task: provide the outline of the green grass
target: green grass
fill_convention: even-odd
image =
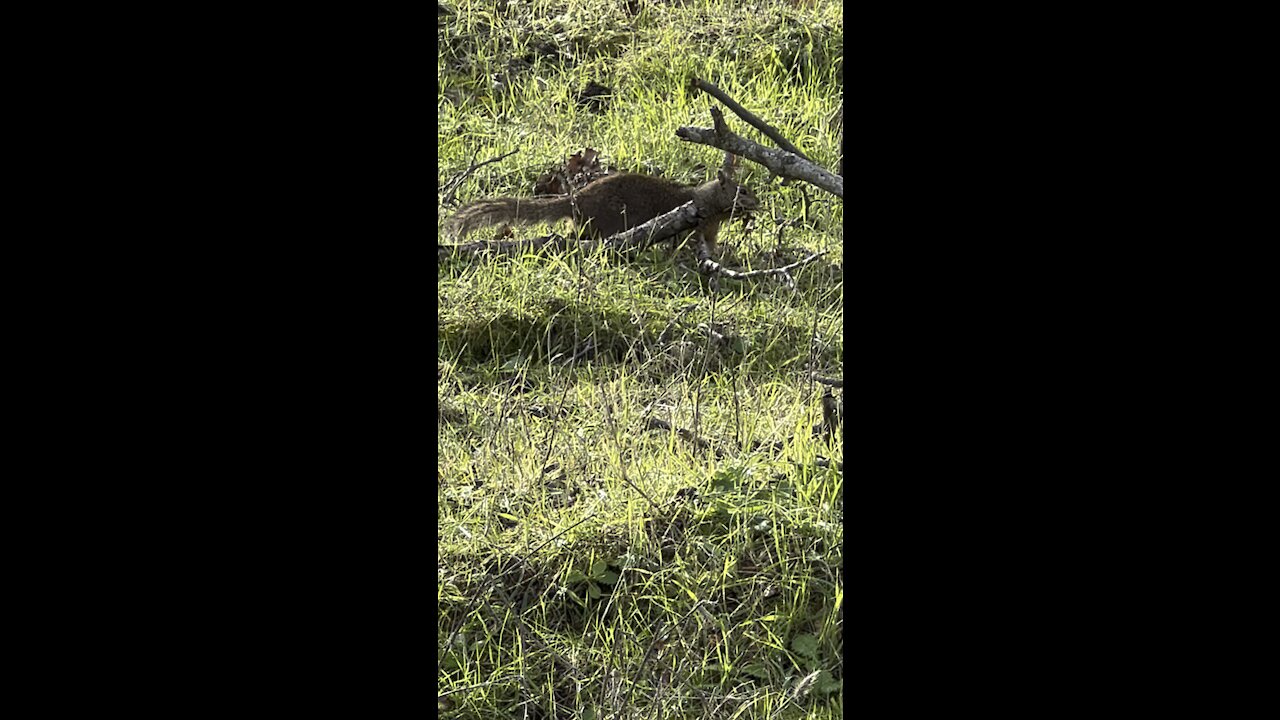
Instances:
[[[707,283],[688,250],[653,249],[629,260],[599,252],[451,259],[439,267],[438,685],[443,718],[835,718],[843,715],[843,476],[815,459],[842,457],[842,442],[812,432],[820,417],[820,393],[807,374],[843,375],[842,202],[816,189],[781,184],[747,161],[738,177],[758,194],[764,207],[751,224],[722,229],[720,262],[743,269],[777,266],[818,250],[830,254],[795,272],[795,289],[769,279]],[[639,2],[634,17],[623,2],[574,0],[497,3],[459,0],[439,27],[439,185],[478,160],[520,151],[473,174],[457,192],[461,202],[488,196],[530,196],[537,177],[584,147],[596,148],[606,165],[698,183],[714,176],[720,152],[676,139],[679,125],[709,126],[712,99],[686,88],[692,75],[715,83],[826,167],[837,167],[842,79],[842,10],[835,2]],[[573,100],[589,80],[615,90],[604,112],[588,112]],[[672,431],[646,428],[651,417],[694,432],[709,444],[702,448]],[[732,129],[767,145],[771,142],[726,111]],[[454,207],[440,206],[440,226]]]

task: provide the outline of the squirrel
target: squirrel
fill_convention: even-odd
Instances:
[[[461,207],[447,222],[447,229],[460,239],[479,227],[506,222],[528,224],[570,218],[576,226],[595,239],[606,237],[636,226],[693,200],[711,216],[699,229],[709,246],[713,248],[721,225],[736,212],[748,212],[759,208],[758,199],[751,191],[735,182],[722,168],[718,171],[716,180],[694,186],[684,186],[665,179],[639,174],[616,174],[603,177],[586,185],[573,196],[533,199],[499,198],[476,201]]]

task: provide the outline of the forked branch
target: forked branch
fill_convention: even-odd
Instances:
[[[677,129],[676,135],[684,140],[717,148],[759,163],[778,176],[805,181],[843,199],[843,178],[791,152],[766,147],[740,136],[728,129],[721,111],[713,106],[710,110],[714,123],[714,128],[703,128],[684,126]]]

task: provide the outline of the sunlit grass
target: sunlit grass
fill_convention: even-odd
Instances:
[[[764,206],[749,233],[738,223],[722,231],[723,262],[738,268],[776,265],[777,221],[798,218],[781,235],[782,256],[825,250],[831,254],[796,273],[796,289],[771,280],[723,282],[714,294],[687,254],[657,248],[629,261],[601,253],[453,259],[439,266],[438,682],[443,718],[833,718],[843,715],[843,476],[818,461],[842,456],[841,442],[813,432],[822,411],[808,372],[839,376],[843,367],[842,203],[813,188],[782,185],[748,162],[739,177],[759,195]],[[458,190],[458,200],[530,195],[537,177],[584,147],[596,148],[607,165],[695,183],[713,177],[720,153],[675,139],[679,125],[709,126],[712,100],[686,88],[692,75],[711,81],[778,128],[817,163],[837,167],[843,59],[841,5],[831,2],[636,2],[636,16],[623,3],[592,0],[509,2],[458,0],[440,28],[439,186],[472,163],[519,148],[520,153],[479,170]],[[588,112],[574,101],[589,80],[615,90],[603,113]],[[697,434],[708,446],[646,424],[653,417]],[[736,132],[771,144],[727,112]],[[440,206],[440,224],[454,208]]]

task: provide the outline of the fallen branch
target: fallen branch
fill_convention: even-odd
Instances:
[[[744,108],[716,86],[694,76],[691,83],[694,88],[702,90],[718,100],[749,124],[758,129],[776,143],[779,147],[804,159],[812,161],[790,142],[777,130],[760,118]]]
[[[643,250],[659,242],[675,237],[684,232],[695,228],[711,217],[699,208],[692,200],[675,209],[630,229],[604,239],[604,245],[620,252],[634,252]]]
[[[748,271],[737,271],[726,267],[710,259],[710,252],[706,242],[700,238],[696,251],[699,261],[698,270],[704,274],[723,277],[736,280],[744,280],[767,275],[778,275],[789,288],[795,289],[795,282],[790,273],[791,270],[804,266],[829,253],[830,251],[814,253],[803,259],[778,268],[771,268]]]
[[[793,153],[766,147],[738,135],[729,130],[719,109],[714,107],[710,109],[715,128],[703,128],[683,126],[677,129],[676,135],[684,140],[717,148],[754,161],[769,169],[774,175],[805,181],[843,199],[843,178]]]

